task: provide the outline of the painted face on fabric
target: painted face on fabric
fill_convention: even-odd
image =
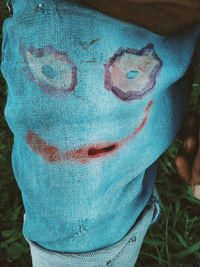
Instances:
[[[123,101],[129,101],[135,99],[140,99],[147,94],[151,92],[156,82],[156,78],[161,67],[162,63],[160,59],[155,52],[152,44],[149,44],[140,50],[129,48],[125,49],[119,48],[117,52],[109,59],[109,62],[104,64],[104,88],[111,91]],[[34,82],[47,94],[57,97],[65,97],[76,88],[78,75],[77,68],[73,62],[65,52],[57,50],[50,45],[43,48],[38,48],[30,47],[27,51],[21,46],[21,51],[25,58],[26,64],[25,70],[28,78]]]
[[[25,70],[29,79],[36,83],[39,87],[42,90],[46,93],[50,95],[60,97],[64,97],[70,92],[74,90],[77,84],[77,69],[73,62],[69,59],[66,53],[55,49],[50,45],[43,48],[37,48],[31,47],[26,51],[21,47],[22,52],[25,57],[26,65]]]
[[[26,142],[31,148],[34,151],[39,155],[42,156],[45,161],[50,162],[56,162],[70,160],[74,161],[78,161],[81,163],[87,163],[91,161],[89,160],[95,159],[100,157],[104,157],[109,155],[120,149],[123,145],[134,139],[135,136],[143,129],[147,122],[151,108],[152,108],[153,100],[150,100],[146,107],[144,112],[144,116],[140,124],[127,136],[120,140],[112,142],[103,142],[95,144],[91,144],[78,149],[66,151],[64,152],[60,151],[58,147],[49,144],[37,134],[29,130],[27,132],[26,138]]]
[[[140,99],[152,91],[155,85],[157,76],[162,64],[160,59],[155,52],[152,44],[149,44],[140,50],[129,48],[125,49],[119,48],[117,52],[103,65],[104,71],[104,81],[102,81],[102,88],[111,92],[116,99],[116,97],[121,101],[126,102]],[[31,47],[26,51],[22,46],[21,50],[25,58],[26,66],[24,69],[29,79],[38,85],[41,90],[51,97],[60,97],[64,98],[69,96],[71,92],[75,91],[78,80],[78,70],[72,60],[65,52],[57,50],[50,45],[43,48],[37,48]],[[116,140],[112,142],[104,142],[93,144],[89,144],[77,149],[65,151],[61,151],[58,147],[49,144],[36,133],[30,130],[27,131],[26,138],[26,142],[32,150],[43,158],[47,162],[73,161],[83,163],[87,163],[94,159],[111,156],[117,151],[126,143],[132,140],[144,127],[147,122],[153,102],[151,99],[147,104],[143,112],[143,117],[140,122],[131,133],[120,140]]]
[[[105,79],[104,81],[106,90],[111,90],[116,96],[125,101],[129,101],[135,99],[141,99],[145,95],[149,93],[153,88],[155,84],[158,72],[162,65],[161,61],[153,49],[153,45],[149,43],[146,47],[140,50],[132,49],[131,48],[125,49],[120,48],[115,54],[114,56],[110,58],[110,62],[104,65],[105,69]]]

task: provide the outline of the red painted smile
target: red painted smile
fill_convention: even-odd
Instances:
[[[27,131],[26,139],[26,143],[30,146],[33,151],[42,156],[45,161],[50,162],[58,162],[64,160],[69,160],[78,161],[82,163],[87,163],[91,160],[97,158],[105,156],[112,153],[117,150],[121,147],[126,143],[131,140],[143,129],[147,122],[148,118],[153,102],[153,100],[150,100],[146,107],[144,111],[144,117],[139,126],[135,128],[133,132],[132,132],[127,136],[119,141],[115,142],[103,142],[96,144],[92,144],[88,146],[75,150],[66,151],[62,152],[56,146],[52,146],[45,142],[39,135],[35,133],[30,130]]]

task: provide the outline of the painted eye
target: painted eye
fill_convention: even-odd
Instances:
[[[69,58],[65,52],[56,50],[51,46],[47,46],[43,48],[38,48],[30,47],[26,52],[24,49],[23,53],[26,59],[27,64],[25,69],[27,72],[29,78],[33,81],[37,83],[41,90],[48,94],[53,96],[64,97],[70,92],[74,90],[76,86],[77,82],[77,69],[73,62]]]
[[[128,73],[127,71],[126,78],[129,79],[133,79],[137,76],[139,72],[137,71],[129,71]]]
[[[125,49],[119,48],[117,52],[110,59],[108,64],[104,64],[105,76],[104,85],[106,89],[111,91],[119,98],[124,101],[128,101],[136,99],[141,99],[145,95],[151,92],[156,82],[156,78],[160,69],[162,65],[162,61],[155,52],[152,44],[148,44],[148,45],[140,50],[129,48]]]
[[[59,75],[59,72],[55,70],[48,64],[45,64],[43,65],[41,70],[44,75],[48,78],[50,79],[54,79],[55,77]]]

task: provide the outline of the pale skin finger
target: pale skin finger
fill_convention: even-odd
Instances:
[[[190,117],[186,119],[184,124],[183,126],[182,133],[184,140],[181,150],[178,156],[176,157],[175,162],[180,178],[185,182],[189,184],[192,177],[192,168],[195,156],[197,152],[198,148],[198,121],[196,117],[190,116]]]
[[[192,183],[192,187],[193,193],[196,198],[200,200],[200,122],[199,124],[199,148],[195,158],[192,170],[192,180],[191,178]]]
[[[195,117],[191,117],[186,120],[186,121],[184,125],[184,138],[185,138],[181,151],[181,153],[176,157],[175,162],[180,178],[185,182],[192,185],[192,188],[194,197],[200,200],[200,122],[199,118]]]
[[[182,155],[179,155],[175,160],[176,168],[177,166],[178,173],[180,177],[185,183],[189,183],[189,182],[191,178],[191,166],[187,159]]]

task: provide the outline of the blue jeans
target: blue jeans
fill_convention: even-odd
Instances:
[[[161,213],[158,194],[156,188],[155,188],[153,193],[147,205],[142,212],[135,223],[131,228],[127,234],[120,240],[114,244],[107,247],[99,250],[95,250],[87,253],[61,253],[45,249],[27,238],[23,232],[25,238],[29,244],[31,252],[32,260],[33,267],[62,267],[69,266],[71,267],[76,266],[99,267],[103,266],[122,267],[133,267],[137,260],[139,255],[140,249],[142,245],[143,240],[150,226],[158,221],[160,217]]]

